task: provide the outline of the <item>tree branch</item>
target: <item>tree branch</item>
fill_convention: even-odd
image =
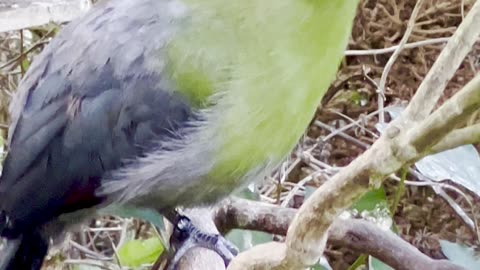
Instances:
[[[446,260],[435,260],[427,256],[392,232],[383,230],[368,221],[353,220],[338,220],[333,223],[329,231],[328,243],[349,248],[354,251],[371,255],[398,270],[422,269],[441,270],[462,270],[465,269]],[[233,229],[243,229],[260,231],[280,235],[286,235],[288,228],[296,213],[296,209],[282,207],[265,203],[231,197],[223,201],[215,209],[205,208],[187,209],[185,212],[196,226],[207,232],[224,234]],[[271,256],[276,257],[278,262],[284,254],[286,246],[281,243],[272,242],[254,247],[256,252],[245,255],[246,253],[239,255],[231,265],[237,269],[249,269],[244,267],[252,264],[269,263]],[[180,270],[208,269],[224,270],[223,262],[218,255],[209,250],[201,248],[196,248],[188,252],[182,260],[180,266]]]
[[[422,153],[426,151],[434,145],[454,128],[465,123],[469,116],[480,108],[480,75],[478,75],[473,79],[459,92],[450,99],[446,101],[443,105],[426,119],[417,124],[416,127],[411,129],[411,143],[418,153]]]
[[[388,75],[390,71],[408,40],[415,26],[416,19],[421,8],[423,0],[418,0],[413,10],[410,18],[407,25],[407,28],[397,48],[389,59],[385,66],[384,70],[380,79],[378,90],[378,98],[377,102],[380,110],[379,118],[379,122],[384,125],[385,121],[385,114],[384,109],[385,95],[385,91],[387,80]]]
[[[386,231],[379,229],[379,227],[366,221],[360,220],[348,220],[348,222],[342,221],[337,221],[333,223],[329,238],[329,243],[349,247],[359,253],[367,253],[375,257],[397,270],[425,269],[436,270],[458,270],[465,269],[446,260],[434,260],[422,253],[417,249],[390,231]]]
[[[392,232],[383,230],[374,224],[363,220],[338,220],[332,224],[329,233],[328,243],[349,248],[359,253],[367,253],[379,259],[385,263],[398,270],[424,269],[439,270],[459,270],[463,268],[444,260],[435,260],[427,256]],[[297,210],[263,203],[234,198],[230,198],[223,202],[216,212],[215,217],[215,222],[220,231],[225,232],[234,228],[253,230],[259,230],[274,234],[285,235]],[[241,255],[233,261],[237,270],[258,260],[262,260],[270,256],[272,252],[280,255],[285,252],[285,246],[279,243],[268,243],[254,248],[259,256],[251,257]]]
[[[480,143],[480,123],[474,125],[452,131],[439,142],[432,148],[432,152],[437,153],[463,145]]]

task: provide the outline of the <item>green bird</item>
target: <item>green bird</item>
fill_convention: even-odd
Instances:
[[[239,1],[205,0],[111,0],[98,3],[84,16],[68,24],[34,61],[20,85],[11,106],[12,121],[9,132],[8,151],[0,181],[0,234],[9,242],[6,254],[0,262],[0,269],[39,269],[48,249],[48,240],[106,206],[115,205],[145,209],[157,209],[162,213],[168,213],[179,206],[188,207],[213,203],[253,181],[266,175],[288,155],[304,132],[328,86],[334,78],[348,41],[359,0],[243,0]]]

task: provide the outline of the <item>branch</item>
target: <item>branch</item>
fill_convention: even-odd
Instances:
[[[278,206],[261,202],[257,202],[238,198],[230,197],[220,203],[214,215],[216,226],[221,233],[224,234],[233,229],[241,229],[262,231],[271,234],[286,235],[287,233],[288,227],[297,211],[296,209],[283,207]]]
[[[398,270],[424,269],[439,270],[459,270],[463,268],[444,260],[435,260],[427,256],[411,245],[390,231],[384,231],[374,224],[363,220],[340,220],[333,223],[330,229],[328,243],[349,248],[359,253],[367,253],[379,259],[385,263]],[[289,225],[297,210],[242,199],[230,198],[221,204],[215,215],[217,227],[224,232],[234,228],[253,230],[259,230],[274,234],[285,235]],[[234,260],[235,265],[231,265],[237,269],[248,269],[243,267],[250,265],[252,261],[264,260],[273,253],[282,254],[285,250],[285,246],[279,243],[268,243],[254,248],[257,252],[251,253],[247,256],[241,255]],[[259,255],[251,258],[250,254],[257,254]]]
[[[398,270],[422,269],[443,270],[462,270],[463,268],[445,260],[435,260],[427,256],[392,232],[382,230],[374,224],[363,220],[334,221],[329,231],[328,243],[349,248],[354,251],[371,255]],[[220,232],[224,234],[233,229],[241,229],[261,231],[279,235],[286,235],[289,225],[296,214],[297,210],[259,202],[236,198],[227,198],[214,210],[203,208],[186,210],[186,213],[196,226],[207,232],[214,233]],[[187,253],[180,264],[180,270],[209,269],[224,270],[223,262],[218,255],[209,250],[201,248],[196,248]],[[251,263],[268,262],[276,253],[278,258],[285,253],[285,244],[272,242],[254,247],[256,252],[252,253],[239,255],[231,265],[237,269],[242,269]]]
[[[438,143],[432,148],[432,152],[437,153],[463,145],[480,143],[480,123],[474,125],[459,129],[453,131],[446,136]]]
[[[386,64],[379,83],[378,92],[378,104],[380,111],[379,118],[379,122],[383,124],[385,121],[384,105],[385,99],[385,87],[387,82],[387,78],[390,71],[398,57],[402,51],[410,36],[415,26],[415,22],[418,14],[422,6],[423,0],[418,0],[413,10],[410,18],[408,22],[406,31],[396,49]]]
[[[359,253],[367,253],[386,263],[393,268],[397,270],[425,269],[436,270],[458,270],[465,269],[446,260],[435,260],[422,253],[417,249],[390,231],[381,230],[378,226],[363,220],[348,220],[348,222],[340,221],[333,223],[329,238],[329,243],[349,247]]]
[[[381,49],[376,49],[354,50],[346,50],[345,52],[345,56],[363,56],[376,55],[392,53],[397,50],[400,46],[401,45],[397,45],[393,46]],[[436,38],[425,40],[409,43],[405,44],[405,46],[403,46],[403,49],[410,49],[430,45],[445,43],[451,38],[447,37],[443,37],[441,38]]]
[[[447,82],[451,79],[462,62],[471,49],[473,45],[477,40],[480,32],[480,1],[476,1],[468,15],[463,21],[440,54],[438,58],[421,84],[406,110],[406,117],[410,120],[418,121],[426,118],[432,110],[441,96],[446,86]]]
[[[426,150],[434,145],[455,127],[464,124],[465,122],[471,114],[477,111],[480,106],[480,75],[478,75],[468,83],[463,89],[442,105],[442,106],[426,119],[417,124],[416,128],[412,128],[411,135],[412,146],[415,147],[416,151],[419,153],[425,152]]]

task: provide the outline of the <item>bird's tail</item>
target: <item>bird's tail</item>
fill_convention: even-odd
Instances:
[[[37,230],[32,232],[26,233],[14,239],[6,239],[6,243],[0,253],[0,270],[39,270],[43,263],[44,258],[48,250],[48,243]]]

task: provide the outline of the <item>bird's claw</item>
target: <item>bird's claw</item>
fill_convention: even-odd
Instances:
[[[167,270],[175,270],[181,259],[191,248],[197,247],[201,247],[209,249],[216,252],[223,260],[226,267],[230,262],[238,253],[238,249],[221,235],[219,234],[211,234],[203,232],[196,228],[188,217],[180,215],[177,220],[170,241],[174,254],[169,263],[168,264]]]

